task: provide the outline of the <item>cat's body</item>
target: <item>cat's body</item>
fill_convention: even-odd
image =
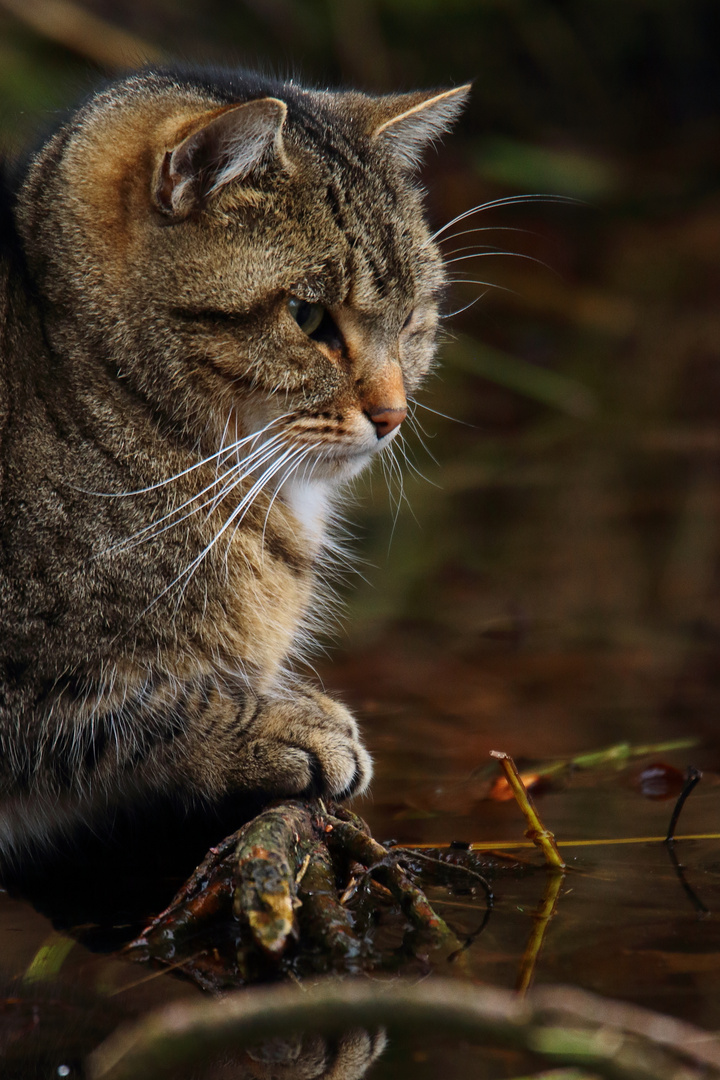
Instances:
[[[372,769],[345,707],[288,678],[289,664],[318,617],[333,491],[389,443],[432,359],[443,268],[426,226],[410,167],[418,151],[454,119],[466,90],[382,98],[305,91],[251,77],[147,73],[131,77],[95,94],[32,159],[6,202],[0,266],[0,530],[0,868],[79,820],[163,790],[186,804],[212,802],[240,790],[292,795],[310,790],[340,796],[365,788]]]

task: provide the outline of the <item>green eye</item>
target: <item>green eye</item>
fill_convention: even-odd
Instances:
[[[318,329],[326,313],[326,309],[320,304],[307,302],[295,297],[290,297],[287,302],[288,311],[299,327],[306,335],[310,336]]]

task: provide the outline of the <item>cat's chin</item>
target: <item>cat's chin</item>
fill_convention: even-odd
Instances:
[[[324,458],[318,461],[313,470],[313,478],[335,484],[340,484],[351,479],[357,475],[373,461],[375,455],[372,451],[365,450],[356,452]]]

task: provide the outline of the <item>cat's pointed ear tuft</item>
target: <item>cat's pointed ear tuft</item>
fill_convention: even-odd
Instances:
[[[384,142],[403,166],[409,168],[417,167],[426,148],[447,131],[458,117],[466,102],[471,88],[471,83],[456,88],[438,92],[423,92],[389,96],[376,101],[375,126],[372,130],[371,137]]]
[[[283,161],[282,130],[287,111],[285,103],[275,98],[263,98],[211,112],[200,118],[199,125],[164,154],[155,183],[155,200],[159,209],[168,216],[181,220],[203,205],[228,184],[243,180],[258,172],[273,156]]]

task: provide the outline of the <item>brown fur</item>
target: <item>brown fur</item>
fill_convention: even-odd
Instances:
[[[301,649],[311,623],[323,625],[322,591],[332,491],[388,444],[379,422],[396,425],[431,364],[443,270],[425,223],[410,167],[425,143],[445,129],[461,105],[466,90],[375,99],[356,94],[312,92],[248,77],[145,73],[97,92],[34,156],[17,186],[2,257],[0,413],[2,424],[2,650],[0,660],[0,850],[6,857],[106,808],[162,790],[187,802],[216,800],[237,790],[289,795],[314,790],[340,797],[365,788],[372,768],[347,709],[289,677],[289,662]],[[305,334],[287,303],[295,296],[323,323]]]

